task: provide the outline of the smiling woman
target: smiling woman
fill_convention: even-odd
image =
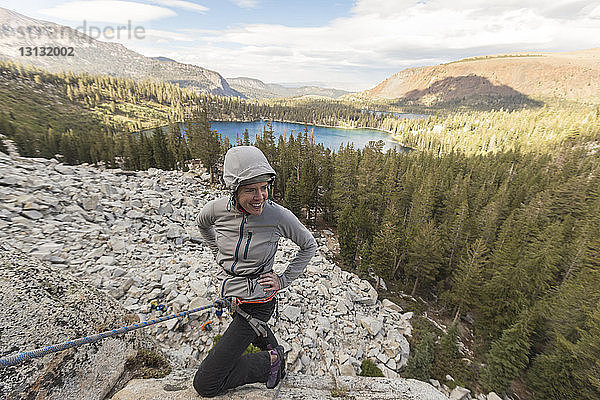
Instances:
[[[271,179],[268,175],[260,180],[262,181],[252,184],[247,184],[240,187],[237,194],[237,202],[241,208],[250,214],[257,216],[261,214],[264,205],[268,197],[268,188],[269,184],[266,182]]]
[[[275,176],[275,172],[260,149],[252,146],[238,146],[230,149],[225,156],[224,167],[224,180],[228,188],[232,191],[231,196],[211,201],[204,206],[197,219],[200,231],[206,243],[212,250],[223,273],[220,296],[233,298],[232,303],[237,305],[232,321],[223,336],[203,361],[194,378],[194,387],[201,396],[211,397],[231,388],[250,383],[264,382],[268,388],[274,388],[285,375],[285,354],[267,323],[275,310],[277,292],[286,287],[301,274],[316,251],[316,242],[312,235],[289,210],[268,200],[268,186]],[[301,248],[283,273],[278,275],[272,270],[279,237],[289,238]],[[262,352],[241,355],[250,343],[260,348]]]

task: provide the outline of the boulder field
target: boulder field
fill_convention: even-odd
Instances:
[[[23,274],[5,262],[0,277],[4,307],[3,311],[0,351],[2,357],[41,346],[96,333],[100,327],[112,330],[131,320],[143,321],[209,304],[217,300],[218,268],[210,251],[204,244],[195,224],[195,217],[204,204],[227,193],[206,184],[206,174],[152,169],[138,172],[98,168],[87,165],[67,166],[54,160],[26,158],[0,153],[0,230],[5,258],[25,257],[29,273]],[[411,335],[410,314],[388,300],[381,301],[372,285],[353,274],[342,270],[329,260],[332,255],[322,234],[314,232],[319,248],[304,274],[279,294],[279,316],[269,321],[288,354],[290,377],[283,390],[310,389],[329,391],[359,373],[361,361],[368,358],[381,368],[390,385],[397,380],[398,390],[416,385],[444,396],[427,383],[395,378],[406,364],[410,350],[406,336]],[[122,357],[136,346],[136,340],[165,355],[175,370],[174,376],[186,376],[199,364],[213,344],[214,335],[224,332],[230,320],[228,314],[219,319],[208,311],[146,327],[143,333],[92,347],[123,346]],[[293,242],[281,239],[275,261],[275,271],[282,271],[298,249]],[[10,367],[14,373],[44,368],[52,357],[26,363],[24,367]],[[170,375],[162,380],[132,381],[124,390],[161,384],[174,378]],[[32,314],[36,303],[45,305],[47,310],[29,321],[23,316]],[[47,287],[61,287],[53,301]],[[83,359],[75,358],[70,363],[81,363],[81,374],[86,367]],[[5,331],[19,340],[5,342]],[[50,301],[35,297],[37,292],[50,296]],[[72,384],[68,378],[58,382],[65,387]],[[31,337],[43,325],[42,335]],[[211,329],[200,329],[209,320]],[[16,388],[3,381],[6,390]],[[368,387],[368,383],[356,383],[356,387]],[[100,394],[85,398],[104,398]],[[121,393],[113,398],[128,398]],[[395,397],[400,398],[434,398],[430,397]],[[367,378],[356,377],[357,382]]]

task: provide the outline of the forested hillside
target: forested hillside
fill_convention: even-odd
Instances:
[[[458,323],[444,335],[434,330],[418,329],[413,337],[414,354],[404,374],[421,379],[435,378],[446,384],[445,375],[452,372],[457,384],[501,392],[518,391],[520,396],[539,399],[600,399],[599,373],[600,337],[600,111],[597,106],[567,103],[512,111],[451,112],[419,120],[403,120],[393,116],[361,111],[364,105],[318,100],[263,102],[204,96],[171,85],[83,75],[57,75],[2,63],[0,132],[15,140],[22,155],[52,157],[59,152],[68,163],[101,162],[128,169],[164,168],[186,168],[186,160],[197,157],[216,177],[228,146],[209,125],[209,119],[250,120],[260,118],[290,120],[333,125],[371,126],[391,131],[401,142],[417,150],[408,153],[382,152],[383,143],[372,143],[360,150],[348,145],[333,152],[313,142],[307,130],[294,137],[278,136],[268,124],[254,145],[262,149],[278,173],[272,195],[308,223],[336,231],[340,246],[340,260],[346,268],[366,274],[373,271],[387,283],[390,297],[401,291],[423,298],[431,309]],[[459,353],[455,338],[473,328],[472,354]],[[155,129],[153,134],[129,133],[144,128],[168,124],[167,129]],[[176,121],[184,121],[185,136]],[[249,144],[248,138],[240,138],[240,144]]]
[[[544,134],[562,138],[551,146],[543,146],[544,136],[529,138],[517,149],[491,152],[481,148],[478,155],[465,152],[411,152],[407,154],[381,151],[382,143],[373,143],[361,150],[346,146],[334,154],[302,137],[287,141],[281,138],[277,147],[267,133],[257,141],[278,172],[276,192],[286,205],[303,218],[317,222],[319,215],[337,228],[341,259],[348,268],[364,272],[373,271],[392,287],[427,299],[457,321],[466,316],[472,321],[478,348],[476,358],[484,367],[464,363],[448,341],[426,362],[424,342],[432,339],[423,334],[415,343],[418,349],[413,358],[425,357],[419,362],[409,363],[406,374],[423,380],[432,377],[443,381],[449,370],[464,385],[481,387],[505,394],[514,378],[524,381],[537,399],[594,399],[600,397],[600,387],[593,385],[598,373],[599,342],[600,288],[600,127],[597,109],[555,110],[558,118],[519,122],[538,126]],[[516,120],[502,113],[478,116],[489,124],[491,132],[512,131]],[[595,121],[583,129],[565,130],[563,123],[582,116]]]
[[[368,126],[376,128],[383,126],[385,120],[383,116],[364,112],[357,106],[334,101],[305,99],[294,101],[251,102],[241,99],[199,94],[191,90],[170,84],[85,74],[62,73],[56,74],[32,67],[8,62],[0,62],[0,101],[3,106],[0,112],[0,132],[14,139],[22,155],[50,157],[61,153],[67,163],[94,163],[102,161],[115,166],[118,158],[122,158],[126,150],[125,142],[131,142],[133,146],[143,147],[141,135],[131,136],[126,134],[178,122],[197,119],[198,110],[202,107],[209,120],[222,120],[245,121],[264,119],[286,120],[347,127]],[[159,166],[150,156],[147,163],[133,163],[128,165]]]

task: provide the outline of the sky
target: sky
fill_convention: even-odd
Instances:
[[[290,0],[57,0],[51,1],[29,0],[0,0],[0,6],[34,18],[82,29],[126,26],[139,27],[137,37],[128,37],[122,30],[120,39],[99,36],[98,40],[117,41],[146,56],[162,56],[214,70],[227,78],[245,76],[268,82],[296,85],[312,84],[354,91],[371,88],[393,74],[406,68],[438,64],[474,56],[520,52],[571,51],[600,47],[600,0]]]

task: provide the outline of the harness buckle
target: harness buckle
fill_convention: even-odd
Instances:
[[[232,298],[232,313],[238,313],[241,317],[245,319],[249,325],[257,335],[257,336],[267,338],[268,336],[268,325],[267,323],[252,316],[240,308],[240,304],[242,304],[239,298]]]

